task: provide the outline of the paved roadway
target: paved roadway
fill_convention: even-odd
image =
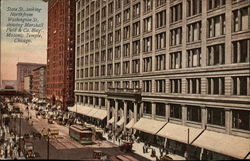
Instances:
[[[49,148],[50,150],[49,159],[78,160],[91,160],[92,156],[93,150],[101,150],[106,154],[111,156],[118,155],[124,155],[124,154],[132,156],[141,161],[144,160],[149,160],[136,154],[132,153],[125,153],[121,152],[117,146],[107,141],[102,141],[97,144],[91,145],[82,145],[77,142],[69,137],[68,132],[68,127],[63,126],[55,124],[48,124],[46,119],[39,118],[35,118],[35,111],[31,109],[29,113],[32,117],[33,123],[33,127],[30,120],[29,122],[25,119],[28,115],[23,104],[16,104],[24,113],[21,125],[22,134],[27,133],[36,132],[40,132],[44,128],[48,128],[55,127],[60,130],[59,137],[55,139],[51,139]],[[47,143],[46,139],[42,137],[42,139],[34,138],[33,140],[34,146],[34,150],[38,155],[37,159],[47,159]],[[16,122],[16,126],[19,135],[19,127],[20,123],[19,117]],[[14,127],[14,121],[12,120],[11,126]]]

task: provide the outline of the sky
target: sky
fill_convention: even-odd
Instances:
[[[46,64],[47,56],[47,25],[48,3],[46,3],[41,0],[2,0],[1,9],[1,80],[16,80],[17,76],[16,66],[17,62],[21,62],[38,63]],[[10,8],[8,11],[8,7],[13,8],[23,8],[24,10],[28,8],[31,9],[31,11],[26,12],[34,14],[32,18],[37,18],[39,22],[37,23],[44,23],[40,33],[42,37],[37,38],[32,40],[32,42],[27,44],[25,43],[14,43],[14,38],[7,37],[7,26],[8,20],[11,10]],[[40,13],[32,10],[32,9],[39,8],[41,9]],[[26,33],[22,31],[23,34],[28,34]]]

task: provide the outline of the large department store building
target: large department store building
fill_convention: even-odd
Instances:
[[[143,141],[150,141],[154,144],[163,145],[183,156],[183,150],[187,146],[190,154],[197,158],[217,159],[236,158],[242,159],[250,157],[250,72],[250,5],[249,0],[94,0],[77,0],[76,5],[76,33],[75,76],[75,105],[71,110],[97,121],[97,123],[109,127],[116,137],[123,133],[137,133]]]

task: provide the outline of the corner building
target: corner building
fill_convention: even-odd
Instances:
[[[76,39],[75,70],[75,105],[71,110],[81,114],[96,124],[107,125],[112,135],[118,137],[123,134],[135,133],[145,142],[149,141],[153,144],[165,146],[168,150],[180,155],[184,156],[184,151],[188,151],[190,157],[194,159],[230,159],[235,158],[240,159],[249,158],[250,132],[250,78],[249,74],[250,50],[250,5],[248,0],[98,0],[94,1],[88,0],[77,0],[76,5]],[[101,117],[100,112],[105,112]]]
[[[48,101],[55,105],[60,106],[64,110],[70,105],[74,104],[74,64],[75,56],[74,58],[75,48],[75,1],[69,0],[50,0],[48,3],[48,39],[47,60],[46,97]]]

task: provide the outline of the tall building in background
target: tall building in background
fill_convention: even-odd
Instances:
[[[46,70],[46,66],[42,66],[38,68],[37,68],[32,71],[32,87],[31,91],[34,97],[41,99],[45,99],[46,97]]]
[[[2,87],[2,73],[1,60],[1,45],[2,39],[1,41],[2,37],[1,39],[2,35],[1,37],[2,33],[1,34],[2,30],[0,30],[0,90]],[[0,0],[0,28],[2,24],[1,19],[1,17],[2,13],[1,15],[2,9],[2,3],[1,5],[2,1],[3,0]]]
[[[44,64],[28,63],[23,62],[19,62],[18,64],[17,62],[17,90],[21,90],[20,91],[24,90],[24,77],[27,76],[28,76],[32,74],[32,70],[36,69],[37,68],[46,65]]]
[[[47,62],[47,92],[46,94],[47,98],[51,103],[59,105],[65,109],[69,105],[74,104],[74,68],[75,36],[75,1],[69,0],[50,0],[48,5],[48,39]]]
[[[250,46],[250,7],[249,0],[94,0],[77,0],[76,19],[75,89],[76,103],[72,110],[92,119],[94,124],[104,120],[112,133],[117,137],[123,133],[129,133],[136,132],[141,139],[146,142],[150,141],[173,150],[180,155],[184,155],[184,148],[188,151],[189,155],[198,160],[201,156],[205,159],[223,159],[236,158],[240,159],[249,158],[250,132],[250,78],[249,74]]]

